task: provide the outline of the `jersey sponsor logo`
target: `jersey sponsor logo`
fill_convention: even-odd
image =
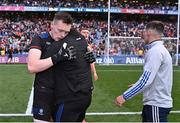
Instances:
[[[75,39],[77,40],[77,41],[82,39],[80,37]]]
[[[51,42],[46,42],[46,45],[51,45]]]

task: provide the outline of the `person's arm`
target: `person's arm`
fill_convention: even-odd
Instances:
[[[88,43],[87,49],[88,53],[86,54],[91,53],[89,55],[89,59],[88,57],[89,61],[91,61],[93,62],[89,62],[92,64],[90,64],[91,68],[91,72],[95,81],[99,78],[98,77],[95,66],[95,58],[93,54],[93,50],[91,45],[89,44]],[[93,58],[90,58],[91,57]],[[92,60],[90,60],[90,59],[91,59]]]
[[[42,38],[38,36],[37,36],[33,38],[31,43],[30,45],[30,49],[28,54],[27,67],[29,72],[32,73],[37,73],[45,70],[51,67],[52,65],[53,67],[53,61],[52,63],[51,57],[45,59],[41,59],[41,56],[43,51],[42,48],[43,50],[45,46],[45,42]]]
[[[41,72],[47,69],[61,61],[69,60],[77,58],[76,57],[76,51],[75,51],[74,47],[71,46],[67,47],[67,43],[65,43],[60,47],[58,52],[50,57],[43,59],[41,59],[42,51],[43,53],[42,49],[44,48],[44,43],[46,42],[43,42],[39,37],[35,37],[37,38],[34,38],[31,44],[30,50],[28,56],[28,62],[27,67],[28,65],[28,71],[31,73],[36,73]]]
[[[90,64],[91,68],[91,72],[93,76],[95,82],[98,78],[98,77],[95,66],[95,63],[92,63]]]
[[[47,69],[61,61],[72,60],[72,59],[76,59],[76,51],[73,46],[71,46],[67,48],[67,45],[66,47],[62,46],[57,53],[48,58],[42,59],[40,59],[41,55],[41,50],[37,49],[30,49],[28,59],[28,69],[30,73],[35,73],[43,71]]]
[[[42,53],[41,50],[37,49],[30,49],[28,56],[28,65],[27,63],[28,67],[28,71],[31,73],[37,73],[45,70],[51,67],[52,65],[53,67],[53,63],[51,57],[44,59],[40,59]]]
[[[128,100],[144,90],[145,89],[151,85],[158,71],[160,66],[163,59],[161,53],[157,50],[153,50],[155,51],[152,51],[148,53],[147,54],[146,58],[145,59],[144,71],[143,73],[137,82],[131,87],[127,90],[121,95],[116,98],[116,104],[121,105],[127,100]]]
[[[91,64],[95,62],[96,61],[95,57],[93,53],[93,50],[89,44],[87,47],[87,52],[85,54],[85,58],[87,62]],[[95,67],[94,66],[94,68],[95,68]]]

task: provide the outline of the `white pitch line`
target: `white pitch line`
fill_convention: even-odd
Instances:
[[[126,72],[127,71],[132,72],[136,72],[137,71],[138,72],[143,70],[98,70],[96,71],[107,72],[114,72],[119,71]]]
[[[86,115],[96,116],[99,115],[103,116],[104,115],[138,115],[142,113],[143,112],[93,112],[89,113],[86,113]],[[3,117],[1,116],[6,117],[21,116],[32,116],[32,114],[0,114],[0,117]],[[172,111],[169,113],[174,114],[179,114],[180,113],[180,109],[179,111]]]
[[[26,115],[31,114],[32,114],[32,109],[33,101],[33,97],[34,87],[32,87],[31,92],[30,94],[28,103],[27,108],[25,114],[28,114]]]
[[[90,113],[86,113],[86,115],[132,115],[141,114],[141,112],[100,112],[94,113],[96,112],[92,113],[94,112]]]
[[[0,114],[0,117],[21,117],[28,116],[32,116],[32,114]]]
[[[142,112],[99,112],[95,113],[86,113],[86,115],[133,115],[142,114]],[[169,113],[174,114],[179,114],[180,112],[180,111],[172,111]]]
[[[140,72],[144,70],[121,70],[123,69],[117,70],[108,69],[106,70],[98,70],[96,71],[106,72],[110,72],[108,71],[113,72],[119,71],[124,72],[128,71],[126,72]],[[180,70],[172,70],[175,72],[180,72]]]

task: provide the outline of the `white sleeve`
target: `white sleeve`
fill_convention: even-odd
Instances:
[[[162,54],[157,50],[151,50],[147,52],[145,59],[144,69],[143,73],[139,79],[133,86],[123,93],[123,96],[125,100],[127,100],[133,97],[144,90],[145,89],[152,83],[157,73],[162,62]]]

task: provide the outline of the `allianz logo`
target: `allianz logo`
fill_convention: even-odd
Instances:
[[[115,63],[114,58],[110,57],[108,58],[110,59],[106,58],[96,58],[96,63],[103,64],[101,63],[105,64],[104,63],[114,64]]]
[[[126,64],[143,64],[144,63],[144,59],[143,58],[133,57],[127,57],[126,60]]]

